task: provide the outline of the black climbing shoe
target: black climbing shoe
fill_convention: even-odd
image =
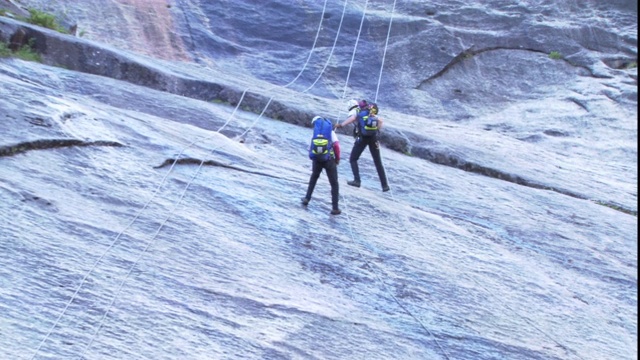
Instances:
[[[355,187],[360,187],[361,184],[360,181],[354,180],[352,181],[347,181],[347,184]]]
[[[332,215],[336,215],[341,214],[341,210],[338,208],[336,208],[332,210],[331,213]]]
[[[390,190],[389,186],[384,186],[382,189],[383,192],[386,192]]]
[[[305,197],[304,196],[301,200],[301,201],[304,206],[308,205],[309,201],[310,200]]]

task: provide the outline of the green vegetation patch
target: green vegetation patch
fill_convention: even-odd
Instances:
[[[562,56],[560,52],[556,51],[551,51],[549,54],[549,58],[556,60],[562,59]]]
[[[28,61],[42,62],[42,58],[38,53],[33,50],[35,39],[31,38],[29,44],[23,45],[21,48],[14,52],[9,49],[8,44],[0,41],[0,58],[15,57]]]
[[[55,30],[61,33],[68,33],[68,31],[61,26],[53,15],[34,9],[29,9],[30,18],[24,20],[30,23],[36,25],[42,26],[50,29]]]
[[[0,58],[3,58],[10,57],[13,55],[11,51],[8,47],[6,43],[2,42],[0,42]]]

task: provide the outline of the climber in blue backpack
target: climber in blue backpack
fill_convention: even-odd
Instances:
[[[339,215],[341,211],[338,206],[339,196],[339,187],[337,166],[340,161],[340,147],[339,142],[331,121],[316,115],[312,120],[313,134],[309,147],[309,157],[312,161],[312,173],[310,178],[306,195],[302,199],[302,204],[306,206],[310,201],[318,179],[324,168],[331,187],[332,215]]]
[[[382,161],[380,151],[380,143],[378,137],[379,132],[383,126],[383,119],[378,116],[378,106],[374,103],[369,104],[365,99],[358,102],[351,99],[348,103],[350,113],[347,119],[343,122],[336,125],[336,129],[355,122],[355,135],[356,139],[350,155],[350,163],[354,177],[354,180],[346,182],[348,185],[360,187],[361,183],[358,161],[365,148],[368,147],[371,154],[381,183],[382,189],[385,192],[390,190],[384,167]],[[353,107],[356,102],[358,105],[357,109]]]

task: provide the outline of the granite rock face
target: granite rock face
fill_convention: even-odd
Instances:
[[[0,358],[174,359],[637,359],[637,3],[629,1],[534,1],[400,2],[272,1],[257,6],[254,1],[162,1],[106,0],[90,1],[0,1],[9,14],[0,18],[0,42],[28,44],[42,56],[43,64],[2,57],[0,63],[0,239]],[[339,134],[343,155],[339,170],[342,215],[332,216],[328,182],[322,175],[309,205],[301,206],[311,168],[307,155],[310,119],[319,114],[341,122],[346,115],[346,100],[353,97],[377,101],[387,125],[379,137],[391,191],[383,193],[368,151],[361,156],[362,188],[350,187],[349,155],[354,141],[349,129]],[[75,37],[24,23],[15,14],[31,7],[56,15],[64,27],[78,25]]]

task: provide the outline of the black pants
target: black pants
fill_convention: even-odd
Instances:
[[[310,200],[319,177],[323,169],[324,169],[329,180],[331,188],[331,197],[333,209],[338,209],[339,193],[338,172],[335,160],[333,158],[324,162],[316,161],[317,160],[312,161],[312,173],[310,178],[306,195],[306,198]]]
[[[383,188],[387,187],[388,183],[384,167],[383,166],[380,153],[380,144],[376,136],[365,137],[359,136],[356,140],[350,155],[350,163],[354,178],[355,181],[360,182],[360,176],[358,164],[358,161],[365,148],[368,147],[374,162],[381,184]]]

